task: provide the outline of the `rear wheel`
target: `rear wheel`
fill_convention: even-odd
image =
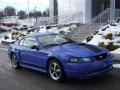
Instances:
[[[51,78],[53,80],[57,82],[59,82],[63,80],[64,76],[64,72],[62,67],[60,63],[55,60],[51,60],[48,65],[48,71],[49,75]]]
[[[15,54],[12,54],[11,57],[11,62],[14,69],[20,69],[21,68],[19,64],[19,63]]]

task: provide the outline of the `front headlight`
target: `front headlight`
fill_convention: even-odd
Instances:
[[[77,63],[81,60],[78,58],[71,58],[70,61],[70,63]]]
[[[82,58],[83,60],[83,62],[91,62],[93,60],[90,58]]]
[[[71,58],[70,61],[70,63],[83,63],[81,62],[85,63],[90,62],[93,60],[90,58]]]

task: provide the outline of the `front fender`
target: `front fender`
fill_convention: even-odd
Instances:
[[[59,60],[57,61],[60,62],[63,66],[67,64],[68,62],[68,57],[65,55],[60,54],[56,54],[52,53],[53,54],[48,55],[47,63],[50,62],[48,61],[52,59],[51,58]],[[46,65],[47,65],[47,64],[46,63]]]
[[[19,62],[20,60],[20,50],[15,48],[15,46],[14,45],[10,45],[8,48],[8,55],[10,59],[12,53],[14,53],[16,56]]]

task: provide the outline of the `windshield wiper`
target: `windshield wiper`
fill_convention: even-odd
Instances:
[[[61,45],[65,44],[76,43],[74,42],[64,42],[59,45]]]
[[[58,44],[49,44],[51,45],[42,46],[44,47],[55,46],[60,45]]]

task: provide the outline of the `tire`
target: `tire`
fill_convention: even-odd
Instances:
[[[14,54],[12,54],[11,57],[11,62],[14,69],[21,69],[21,68],[17,59],[16,55]]]
[[[48,64],[48,73],[51,79],[54,81],[58,82],[63,81],[64,77],[64,71],[61,64],[57,61],[55,60],[51,60]]]

